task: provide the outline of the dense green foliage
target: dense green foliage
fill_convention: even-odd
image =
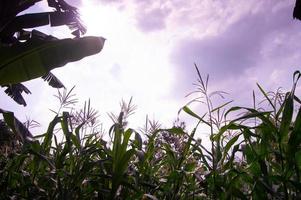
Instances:
[[[1,199],[184,199],[296,199],[301,197],[300,173],[301,169],[301,117],[300,100],[295,95],[295,88],[301,73],[295,72],[293,89],[285,94],[278,91],[274,93],[267,93],[259,86],[268,106],[265,106],[268,111],[256,107],[252,108],[233,107],[222,113],[224,105],[214,108],[211,99],[212,95],[208,93],[208,78],[204,81],[199,73],[198,86],[201,96],[208,107],[208,111],[201,117],[185,105],[181,110],[199,120],[193,131],[187,131],[184,123],[177,122],[169,129],[161,129],[158,123],[147,121],[145,128],[138,131],[128,128],[127,118],[133,111],[133,105],[123,103],[121,111],[118,116],[111,115],[114,122],[108,133],[111,139],[106,141],[100,136],[100,132],[93,128],[96,122],[97,113],[87,104],[79,112],[57,112],[57,116],[50,122],[47,132],[31,139],[27,137],[18,140],[10,137],[21,134],[23,130],[19,122],[14,121],[13,112],[2,111],[6,123],[1,123],[1,135],[3,139],[1,144],[0,177]],[[211,147],[204,147],[202,141],[195,138],[201,124],[210,127]],[[63,107],[75,103],[70,93],[59,94]],[[226,120],[227,115],[235,111],[241,111],[241,115],[233,120]],[[60,133],[64,135],[64,140],[59,143],[57,137]],[[19,141],[18,144],[12,144],[8,141]]]

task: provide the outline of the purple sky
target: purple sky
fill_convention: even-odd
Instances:
[[[104,36],[107,40],[102,53],[92,56],[53,71],[69,89],[75,84],[77,96],[81,102],[90,98],[95,108],[99,109],[101,115],[100,120],[104,122],[107,129],[110,124],[106,112],[118,111],[119,101],[123,98],[127,101],[132,95],[138,108],[131,121],[134,128],[143,125],[146,114],[169,126],[176,117],[179,109],[191,99],[184,98],[186,94],[194,90],[192,84],[197,78],[194,67],[195,62],[203,75],[210,74],[210,89],[215,90],[223,90],[230,93],[228,98],[236,100],[233,105],[246,105],[251,104],[252,90],[256,88],[256,81],[269,91],[280,86],[289,89],[292,81],[292,73],[300,68],[301,60],[301,22],[292,19],[292,13],[294,4],[294,0],[250,0],[246,1],[236,0],[137,0],[86,0],[82,3],[78,0],[69,2],[76,3],[82,11],[83,18],[88,26],[88,35],[97,35]],[[21,120],[28,116],[39,121],[43,124],[47,124],[53,116],[48,109],[57,107],[52,96],[56,91],[39,79],[24,83],[32,90],[32,95],[26,97],[29,106],[24,108],[14,103],[1,92],[0,106],[15,112]],[[43,27],[48,33],[60,37],[70,37],[68,29],[62,28],[51,29]],[[45,8],[42,3],[36,10]],[[202,110],[196,104],[193,109]]]

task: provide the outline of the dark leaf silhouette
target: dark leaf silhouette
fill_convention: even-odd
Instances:
[[[58,26],[67,25],[69,26],[71,30],[80,30],[81,33],[85,33],[86,30],[85,30],[84,26],[79,23],[77,18],[74,14],[69,12],[65,13],[55,11],[55,12],[36,13],[32,14],[26,14],[18,16],[11,22],[7,25],[4,28],[1,32],[1,35],[11,35],[18,31],[19,30],[27,28],[32,28],[46,25],[50,24],[52,26]]]
[[[7,22],[14,18],[17,14],[27,9],[32,6],[36,3],[42,0],[32,0],[28,1],[18,0],[1,0],[0,3],[0,25],[2,28],[2,25],[7,24]]]
[[[78,61],[83,58],[97,53],[101,51],[103,47],[105,39],[101,37],[86,37],[80,38],[80,36],[86,33],[86,28],[80,20],[77,8],[70,5],[63,0],[47,0],[49,7],[53,8],[53,11],[47,12],[19,14],[42,0],[1,0],[0,5],[0,86],[8,86],[6,92],[18,103],[25,106],[26,104],[21,94],[24,90],[20,89],[20,85],[14,86],[19,83],[36,78],[41,77],[53,87],[60,88],[64,87],[61,81],[50,72],[53,68],[61,67],[70,62]],[[57,26],[67,25],[72,30],[71,34],[77,37],[75,38],[59,39],[53,36],[34,30],[29,31],[24,29],[39,27],[44,25]]]
[[[296,1],[293,13],[293,18],[298,18],[296,19],[301,20],[301,1],[300,0],[296,0]]]
[[[3,145],[3,142],[9,140],[12,134],[11,130],[9,128],[6,123],[2,120],[0,120],[0,145]]]
[[[86,36],[81,38],[67,39],[48,41],[41,38],[32,38],[24,43],[19,42],[11,47],[0,47],[0,85],[18,83],[43,76],[50,71],[55,68],[61,67],[70,62],[78,61],[85,57],[95,54],[101,51],[103,47],[105,39],[101,37]]]
[[[20,137],[20,139],[24,142],[33,137],[33,136],[30,132],[25,126],[22,122],[21,122],[15,117],[13,112],[6,111],[2,109],[0,109],[0,113],[2,113],[3,117],[5,122],[14,133],[16,136]]]
[[[56,9],[56,11],[63,13],[69,13],[72,17],[72,21],[71,21],[68,23],[66,23],[68,27],[72,30],[73,30],[72,34],[77,37],[80,37],[81,34],[85,34],[86,32],[86,28],[81,21],[79,17],[79,12],[78,14],[77,8],[70,5],[63,0],[48,0],[48,5]],[[60,20],[62,20],[61,18]]]
[[[49,85],[55,88],[65,88],[65,87],[61,81],[53,74],[50,72],[49,71],[46,75],[42,76],[43,79],[48,82]]]
[[[14,20],[18,14],[32,6],[41,0],[33,0],[29,1],[15,0],[1,0],[0,3],[0,42],[2,43],[9,44],[17,41],[14,36],[14,33],[9,34],[8,35],[6,30]],[[19,28],[16,32],[20,30]]]
[[[85,27],[80,20],[78,11],[75,7],[71,6],[62,0],[48,0],[48,5],[56,10],[52,12],[34,13],[26,14],[17,16],[17,14],[25,10],[41,0],[23,1],[13,1],[5,0],[0,2],[0,38],[2,39],[6,37],[13,37],[14,33],[19,31],[25,28],[32,28],[40,26],[48,25],[55,26],[67,25],[74,33],[78,37],[86,32],[86,28]]]
[[[26,103],[22,95],[22,92],[26,92],[24,93],[29,94],[31,93],[23,84],[19,83],[15,84],[5,85],[6,88],[7,86],[7,89],[5,89],[5,93],[9,96],[16,102],[21,105],[26,106]]]

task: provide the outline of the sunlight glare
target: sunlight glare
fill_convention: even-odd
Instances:
[[[102,36],[107,38],[104,49],[100,57],[98,57],[101,68],[95,69],[95,66],[91,66],[91,74],[96,77],[99,72],[103,78],[98,80],[99,85],[103,84],[101,80],[107,79],[105,84],[110,85],[110,91],[115,90],[119,92],[108,92],[105,99],[121,99],[125,95],[134,97],[136,103],[147,113],[151,113],[155,110],[160,109],[169,112],[176,106],[170,100],[168,104],[165,100],[171,91],[173,78],[169,57],[168,35],[151,34],[147,34],[138,29],[133,16],[132,12],[121,10],[110,4],[92,3],[87,1],[81,8],[82,21],[86,24],[88,30],[87,34]],[[105,73],[103,68],[112,68]],[[119,65],[117,72],[114,66]],[[161,109],[160,102],[164,102]],[[117,96],[122,94],[122,97]]]
[[[88,27],[88,33],[86,33],[90,35],[92,34],[101,35],[104,37],[111,37],[114,35],[119,34],[121,30],[125,28],[126,20],[124,16],[119,10],[111,6],[93,3],[86,1],[87,2],[83,2],[83,6],[80,9],[81,18],[86,26]]]
[[[130,13],[119,9],[109,4],[93,3],[86,1],[80,9],[81,11],[82,19],[87,26],[89,35],[99,35],[104,37],[107,39],[103,53],[110,56],[111,62],[120,63],[121,67],[121,77],[119,81],[124,82],[124,85],[128,88],[134,87],[135,93],[139,93],[148,91],[148,94],[154,96],[166,94],[166,92],[170,89],[172,79],[168,59],[168,47],[165,42],[167,38],[161,38],[155,35],[147,35],[138,30],[134,21]]]

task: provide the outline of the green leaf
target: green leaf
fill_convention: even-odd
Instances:
[[[211,110],[212,113],[224,107],[233,102],[233,100],[232,100],[230,101],[229,101]]]
[[[23,142],[27,141],[27,139],[32,138],[32,135],[29,130],[25,127],[23,123],[21,122],[15,117],[13,112],[5,111],[1,109],[0,108],[0,113],[2,113],[4,120],[7,124],[12,130],[15,134],[21,138]]]
[[[251,162],[247,167],[247,168],[251,173],[253,176],[258,177],[261,175],[261,169],[259,164],[257,163],[259,162],[253,161],[255,162]]]
[[[184,130],[180,127],[174,127],[170,129],[163,129],[163,131],[168,131],[169,133],[178,134],[176,135],[181,135],[185,134]]]
[[[288,143],[288,149],[289,149],[288,153],[288,157],[289,159],[292,152],[293,154],[296,150],[298,146],[301,142],[301,113],[301,109],[300,107],[294,123],[294,127],[292,133],[291,131],[290,137]]]
[[[288,93],[286,96],[286,98],[284,104],[284,108],[281,121],[280,130],[280,139],[282,143],[285,142],[288,136],[289,131],[289,127],[290,127],[293,115],[294,108],[294,104],[293,95],[292,93]]]
[[[246,126],[240,125],[238,125],[234,123],[230,122],[230,123],[220,128],[219,132],[217,134],[213,135],[212,140],[215,141],[220,141],[221,136],[228,130],[236,130],[244,128]]]
[[[122,174],[123,173],[124,173],[128,166],[128,164],[133,155],[137,152],[136,151],[135,149],[131,149],[127,151],[126,152],[121,159],[118,168]]]
[[[232,196],[238,197],[238,198],[243,200],[246,199],[247,199],[245,194],[244,193],[239,190],[241,189],[235,188],[230,189],[232,190]]]
[[[170,164],[171,167],[176,168],[173,166],[176,166],[178,161],[177,157],[169,144],[163,144],[164,149],[166,153],[166,160],[168,164]]]
[[[197,166],[197,163],[193,162],[191,163],[189,163],[185,164],[185,168],[184,166],[185,171],[190,172],[194,171]]]
[[[126,151],[118,163],[113,163],[115,166],[115,168],[113,168],[113,177],[112,184],[111,197],[115,196],[115,194],[118,188],[121,183],[124,176],[123,176],[128,166],[128,164],[133,155],[134,155],[136,151],[135,149],[131,149],[127,151]]]
[[[70,62],[78,61],[83,58],[97,53],[101,51],[103,47],[105,39],[101,37],[94,37],[90,36],[88,37],[69,39],[55,40],[45,41],[44,39],[32,38],[23,43],[18,43],[9,47],[0,46],[0,85],[17,83],[43,76],[53,69],[59,67],[61,67]]]
[[[128,129],[124,132],[123,141],[121,147],[121,151],[119,153],[120,155],[124,155],[128,146],[130,137],[133,132],[133,131],[132,129]]]
[[[224,160],[226,157],[228,153],[228,152],[232,146],[233,146],[240,136],[242,134],[239,134],[237,135],[229,140],[229,141],[226,145],[223,150],[223,156],[221,162],[222,164],[224,161]]]
[[[76,136],[77,135],[71,134],[70,133],[71,139],[71,140],[77,149],[81,149],[80,141],[79,140]]]
[[[273,108],[275,111],[275,106],[272,102],[272,101],[268,96],[267,94],[261,86],[257,83],[256,83],[261,92],[268,101],[269,103]]]
[[[206,167],[211,170],[212,169],[208,162],[206,158],[208,158],[210,162],[212,161],[212,157],[213,157],[211,153],[210,152],[208,153],[210,156],[205,155],[203,152],[204,149],[207,153],[209,151],[201,145],[201,148],[197,147],[199,146],[194,145],[197,150],[198,150],[201,157],[201,162],[203,162]]]
[[[41,154],[36,151],[35,152],[35,148],[34,150],[33,148],[29,150],[29,152],[36,156],[41,160],[46,161],[47,164],[53,169],[55,169],[55,167],[48,157],[45,156]]]
[[[74,133],[75,131],[75,134],[79,141],[80,139],[80,130],[85,124],[85,122],[82,122],[81,124],[76,127]]]
[[[42,144],[42,149],[46,152],[48,153],[50,149],[51,145],[52,137],[53,137],[54,129],[56,125],[60,120],[57,116],[50,122],[50,123],[48,127],[47,131],[45,135],[45,137]]]
[[[270,128],[271,132],[276,133],[278,132],[278,130],[276,126],[270,121],[269,117],[270,111],[266,112],[261,112],[251,108],[243,107],[232,107],[232,108],[228,110],[225,114],[225,116],[229,114],[229,113],[237,110],[241,110],[243,109],[248,111],[248,113],[247,113],[242,116],[235,119],[230,122],[233,123],[237,121],[251,119],[256,117],[258,118],[266,125]]]
[[[301,107],[300,107],[296,118],[295,121],[293,130],[296,132],[301,132]]]
[[[208,125],[209,126],[211,125],[203,119],[204,117],[205,116],[201,117],[195,113],[189,108],[186,106],[185,106],[181,109],[184,111],[188,114],[194,117],[195,118],[199,119],[200,121]]]
[[[182,152],[181,159],[179,161],[178,168],[180,168],[182,164],[187,157],[188,156],[190,147],[195,134],[198,127],[200,123],[200,121],[199,121],[196,126],[192,131],[190,135],[189,134],[189,138],[184,147],[183,154]]]
[[[122,132],[121,128],[119,124],[114,124],[110,129],[109,134],[114,133],[114,137],[112,150],[112,154],[113,160],[118,160],[119,150],[121,146]]]
[[[295,157],[297,166],[299,169],[300,171],[301,169],[301,151],[299,151],[295,153]]]
[[[63,112],[63,116],[61,122],[61,124],[62,130],[66,138],[67,144],[70,143],[70,136],[71,132],[69,130],[68,125],[69,125],[68,121],[69,117],[69,113],[67,112]]]
[[[240,144],[238,144],[234,146],[232,152],[231,156],[228,161],[224,166],[225,169],[229,169],[228,168],[233,166],[234,163],[233,163],[235,156],[236,152],[239,151]]]
[[[135,140],[137,144],[137,147],[140,151],[142,148],[142,139],[139,133],[135,132]]]

